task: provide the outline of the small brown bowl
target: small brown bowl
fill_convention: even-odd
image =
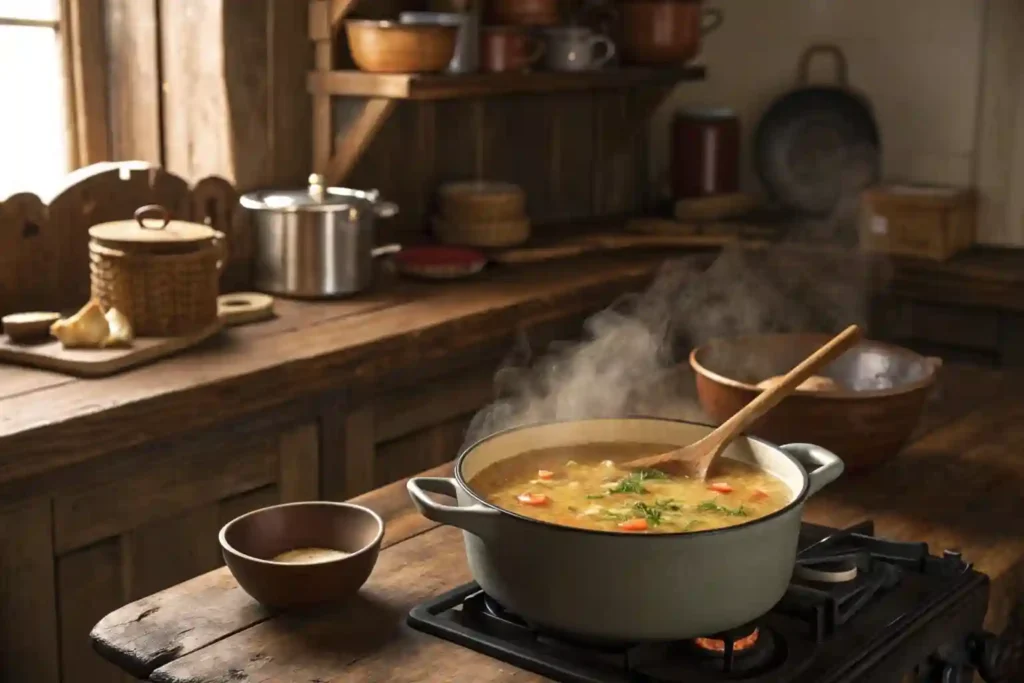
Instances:
[[[348,20],[345,24],[352,59],[361,71],[380,73],[420,73],[439,72],[445,70],[455,54],[458,31],[458,27],[436,24],[401,23],[389,21],[363,20]]]
[[[0,321],[3,330],[14,343],[26,343],[43,340],[49,337],[50,326],[61,318],[60,313],[50,312],[31,312],[27,313],[17,313],[4,316]]]
[[[277,505],[253,511],[231,521],[220,530],[219,540],[225,562],[239,584],[249,595],[266,606],[281,609],[340,601],[356,593],[369,577],[376,562],[384,532],[384,523],[376,513],[367,508],[351,504],[321,501],[312,501]],[[314,562],[283,562],[272,559],[286,552],[310,548],[340,551],[348,554],[341,557]]]

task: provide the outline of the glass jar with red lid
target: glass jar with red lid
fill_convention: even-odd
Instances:
[[[728,108],[686,108],[677,113],[672,123],[671,148],[671,178],[672,194],[675,199],[697,198],[720,194],[739,192],[740,134],[740,123],[735,111]]]

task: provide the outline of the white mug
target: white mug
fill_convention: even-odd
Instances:
[[[615,44],[608,38],[594,33],[589,29],[584,27],[560,27],[548,29],[545,33],[547,48],[545,52],[545,62],[548,69],[554,71],[586,71],[599,69],[609,62],[616,54]]]

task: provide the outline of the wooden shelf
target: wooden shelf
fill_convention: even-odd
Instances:
[[[493,74],[380,74],[352,70],[318,71],[310,72],[307,79],[310,94],[395,99],[424,100],[452,99],[512,94],[628,88],[642,86],[665,86],[684,81],[696,81],[705,79],[705,68],[701,66],[685,66],[667,69],[626,68],[580,73],[548,72]]]

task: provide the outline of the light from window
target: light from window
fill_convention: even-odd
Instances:
[[[0,0],[0,93],[5,93],[0,108],[0,200],[19,192],[36,192],[46,201],[61,186],[68,169],[69,158],[63,62],[56,0]]]

